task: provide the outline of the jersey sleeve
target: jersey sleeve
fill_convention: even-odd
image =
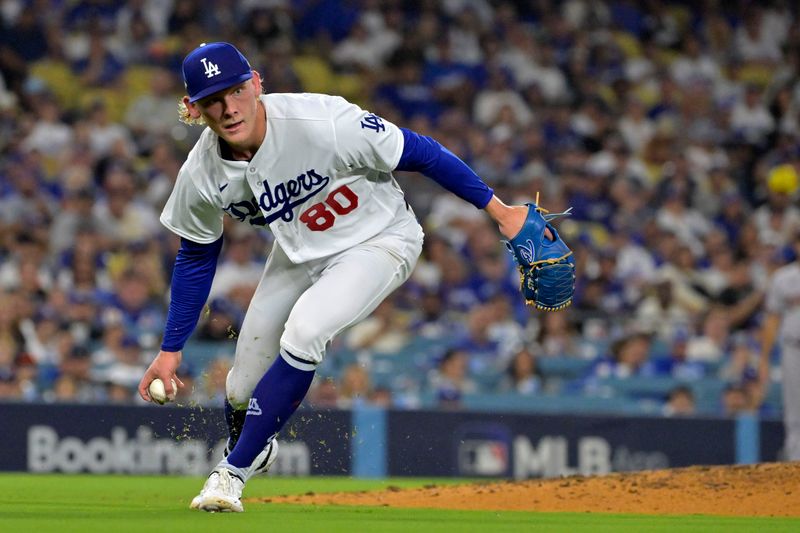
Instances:
[[[332,97],[329,104],[334,130],[337,156],[345,168],[369,168],[384,172],[391,172],[397,165],[402,154],[404,138],[398,127],[390,122],[351,103],[340,97]]]
[[[214,242],[222,235],[223,227],[223,211],[202,193],[185,170],[181,169],[172,192],[165,205],[160,218],[161,223],[170,230],[181,237],[197,243],[205,244]]]
[[[765,308],[770,313],[781,313],[785,310],[784,289],[784,285],[780,278],[781,276],[781,272],[777,272],[772,278],[768,286],[765,302]]]

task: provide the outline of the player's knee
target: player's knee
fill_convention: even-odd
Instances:
[[[318,364],[322,361],[325,351],[325,346],[324,335],[313,324],[303,323],[295,323],[290,320],[287,324],[283,335],[281,339],[281,347],[295,357],[314,365]]]
[[[229,404],[236,410],[243,410],[247,408],[249,403],[250,395],[244,393],[243,389],[238,390],[231,390],[227,391],[227,399]]]
[[[247,408],[254,386],[239,376],[232,370],[228,374],[226,381],[226,393],[227,399],[233,408],[239,410]]]

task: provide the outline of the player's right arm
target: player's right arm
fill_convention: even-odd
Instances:
[[[191,156],[180,172],[174,188],[159,219],[169,229],[181,237],[181,245],[176,258],[172,275],[169,306],[162,344],[159,353],[146,371],[138,387],[139,394],[145,401],[151,401],[147,389],[154,378],[161,378],[168,396],[177,391],[172,391],[171,379],[180,387],[184,386],[175,374],[182,360],[182,348],[196,326],[209,294],[222,244],[222,221],[223,213],[204,187],[204,181],[195,178],[206,175]]]
[[[758,366],[758,396],[755,400],[758,405],[762,404],[769,388],[770,376],[770,361],[772,352],[778,335],[781,319],[779,314],[774,312],[769,312],[764,318],[761,331],[761,348]]]
[[[148,390],[150,382],[157,377],[164,382],[167,395],[172,395],[170,379],[174,379],[180,388],[183,385],[175,374],[182,358],[182,348],[196,326],[203,307],[207,300],[216,269],[217,262],[222,246],[223,239],[221,237],[212,243],[202,244],[183,238],[175,262],[171,284],[171,296],[161,349],[159,353],[145,373],[138,387],[139,392],[144,400],[150,401]]]

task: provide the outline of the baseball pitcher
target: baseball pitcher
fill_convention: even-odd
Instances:
[[[495,219],[520,265],[523,295],[539,308],[555,310],[570,304],[574,287],[574,266],[570,252],[548,221],[552,217],[535,204],[507,207],[465,163],[432,139],[398,127],[338,97],[315,94],[262,94],[261,78],[235,46],[222,42],[202,45],[187,55],[181,67],[187,94],[182,98],[184,120],[208,126],[186,159],[161,216],[161,223],[182,238],[171,284],[171,300],[161,349],[139,383],[139,394],[149,401],[148,386],[156,377],[164,381],[167,395],[174,393],[171,383],[180,364],[182,347],[193,330],[207,298],[221,247],[224,216],[272,231],[275,241],[239,334],[233,367],[227,378],[226,421],[230,432],[225,454],[190,507],[207,511],[244,511],[239,497],[248,478],[269,468],[279,450],[275,436],[301,403],[330,341],[338,333],[369,315],[382,300],[409,277],[420,254],[424,233],[392,175],[393,170],[421,172]]]

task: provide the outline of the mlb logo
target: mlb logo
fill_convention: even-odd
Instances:
[[[509,470],[509,443],[499,440],[475,439],[462,441],[458,449],[458,469],[460,474],[468,476],[494,477],[505,476]]]

